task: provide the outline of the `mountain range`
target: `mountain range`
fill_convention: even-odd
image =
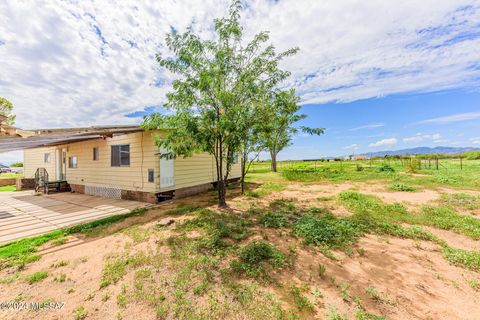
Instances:
[[[396,150],[392,150],[373,152],[371,152],[360,154],[369,157],[382,157],[386,155],[403,155],[426,154],[459,154],[463,153],[467,151],[480,151],[480,148],[468,147],[453,147],[440,146],[436,147],[418,147],[406,149]]]

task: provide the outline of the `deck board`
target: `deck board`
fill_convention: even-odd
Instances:
[[[22,238],[44,234],[59,228],[75,225],[120,214],[125,214],[136,208],[143,208],[151,206],[151,204],[135,201],[111,199],[87,195],[70,193],[60,193],[38,196],[34,195],[32,191],[22,191],[18,192],[0,192],[0,211],[2,214],[0,220],[0,244],[4,244]]]

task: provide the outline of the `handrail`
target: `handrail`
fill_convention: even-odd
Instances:
[[[39,193],[40,188],[43,188],[43,193],[48,193],[48,183],[49,179],[48,178],[49,176],[47,170],[44,168],[37,168],[36,172],[35,173],[35,191]]]

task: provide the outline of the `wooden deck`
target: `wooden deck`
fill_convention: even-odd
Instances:
[[[127,213],[136,208],[142,208],[151,206],[151,204],[133,201],[110,199],[87,195],[70,193],[60,193],[36,196],[32,191],[22,191],[20,192],[0,192],[0,244],[6,243],[23,238],[47,233],[56,229],[83,223],[119,214]]]

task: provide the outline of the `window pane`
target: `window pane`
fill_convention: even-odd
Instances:
[[[73,156],[68,158],[69,168],[77,168],[77,157],[75,156]]]
[[[111,146],[111,166],[120,166],[120,159],[119,150],[119,146]]]
[[[130,163],[130,156],[129,152],[125,152],[121,151],[120,154],[120,164],[123,165],[129,165]]]
[[[94,147],[93,150],[93,160],[95,161],[99,159],[98,152],[98,147]]]
[[[148,182],[154,182],[154,169],[148,169]]]
[[[49,163],[50,161],[50,153],[45,153],[44,156],[44,161],[45,163]]]
[[[130,146],[128,145],[121,145],[120,148],[120,161],[121,165],[130,165]]]

